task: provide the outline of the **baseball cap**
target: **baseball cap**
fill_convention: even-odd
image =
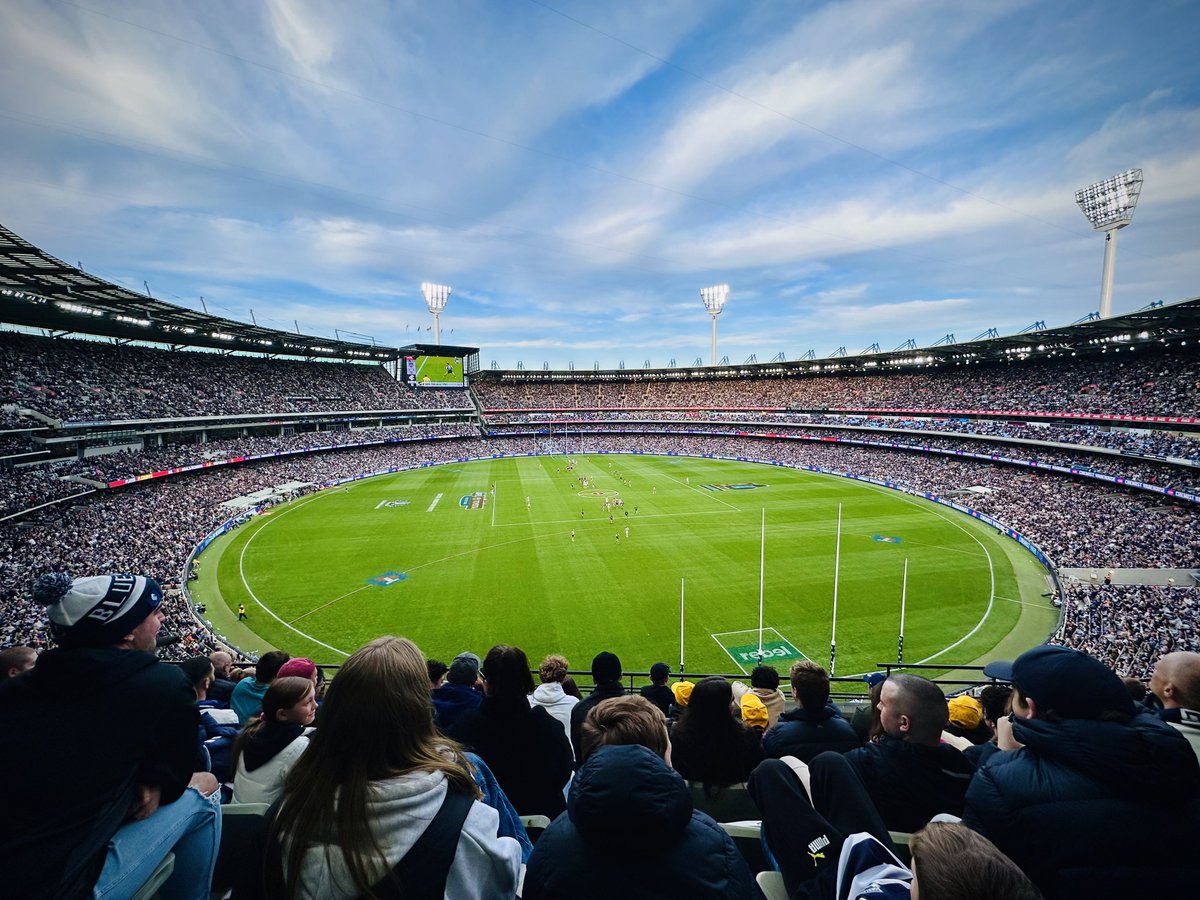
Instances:
[[[764,703],[756,694],[748,691],[740,698],[741,717],[746,726],[766,728],[769,724],[769,715]]]
[[[465,650],[454,658],[448,670],[447,681],[452,684],[465,685],[474,685],[478,677],[481,666],[481,659],[475,654]]]
[[[1081,651],[1057,645],[1041,645],[1024,653],[1013,662],[995,661],[985,666],[984,675],[999,680],[1011,681],[1024,697],[1032,698],[1042,711],[1051,711],[1064,719],[1097,719],[1106,711],[1120,711],[1131,715],[1136,711],[1134,703],[1121,679],[1104,664]]]

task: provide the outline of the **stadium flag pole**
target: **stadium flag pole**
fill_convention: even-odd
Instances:
[[[762,507],[760,545],[760,582],[759,605],[758,650],[757,658],[760,665],[762,664],[763,652],[764,587],[765,569],[765,508]]]
[[[836,623],[838,596],[838,584],[840,565],[840,539],[842,516],[842,506],[839,502],[838,509],[838,516],[835,549],[835,566],[833,592],[833,601],[832,620],[831,641],[830,676],[835,675],[836,651]]]
[[[680,610],[680,676],[685,671],[684,666],[684,578],[681,577]]]
[[[904,563],[902,586],[902,599],[900,619],[900,626],[898,642],[897,666],[902,664],[906,602],[906,591],[908,560],[906,557]]]

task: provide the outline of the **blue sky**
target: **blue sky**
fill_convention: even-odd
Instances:
[[[335,327],[391,344],[430,339],[421,281],[452,285],[442,341],[479,346],[483,366],[552,368],[708,362],[710,329],[698,289],[725,281],[732,292],[718,324],[718,353],[734,362],[902,344],[929,345],[951,331],[961,342],[992,326],[1010,334],[1037,320],[1063,325],[1097,309],[1103,245],[1074,204],[1074,189],[1134,166],[1146,172],[1134,224],[1120,233],[1113,312],[1200,295],[1200,5],[1193,2],[858,0],[819,2],[484,0],[312,2],[221,0],[6,0],[0,8],[0,222],[58,257],[160,298],[244,320],[333,336]]]

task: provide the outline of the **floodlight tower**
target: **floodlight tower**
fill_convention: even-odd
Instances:
[[[1130,224],[1139,198],[1143,182],[1143,173],[1141,169],[1131,169],[1076,191],[1075,196],[1076,202],[1095,230],[1106,233],[1099,314],[1101,318],[1110,318],[1118,230]]]
[[[433,315],[435,334],[435,344],[440,344],[440,314],[445,309],[452,289],[448,286],[422,282],[421,289],[428,308]]]
[[[700,294],[702,301],[712,320],[712,364],[715,368],[717,359],[716,350],[716,321],[727,301],[730,289],[726,283],[701,289]]]

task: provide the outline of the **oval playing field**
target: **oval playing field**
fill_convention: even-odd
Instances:
[[[781,672],[803,655],[829,666],[839,503],[842,515],[837,604],[837,674],[859,673],[896,659],[905,561],[908,565],[903,660],[958,664],[1036,644],[1053,628],[1056,614],[1045,598],[1046,573],[1028,552],[979,521],[932,503],[865,483],[774,466],[686,457],[611,454],[500,459],[422,468],[324,491],[273,510],[218,541],[201,557],[197,597],[232,608],[245,602],[249,619],[223,630],[246,650],[277,647],[333,665],[373,636],[389,633],[410,636],[430,656],[447,660],[466,648],[482,654],[495,643],[517,644],[535,662],[548,652],[565,653],[574,668],[584,668],[598,649],[616,650],[627,669],[644,671],[659,659],[679,667],[681,589],[684,663],[689,672],[748,672],[758,649],[760,570],[764,651]]]

